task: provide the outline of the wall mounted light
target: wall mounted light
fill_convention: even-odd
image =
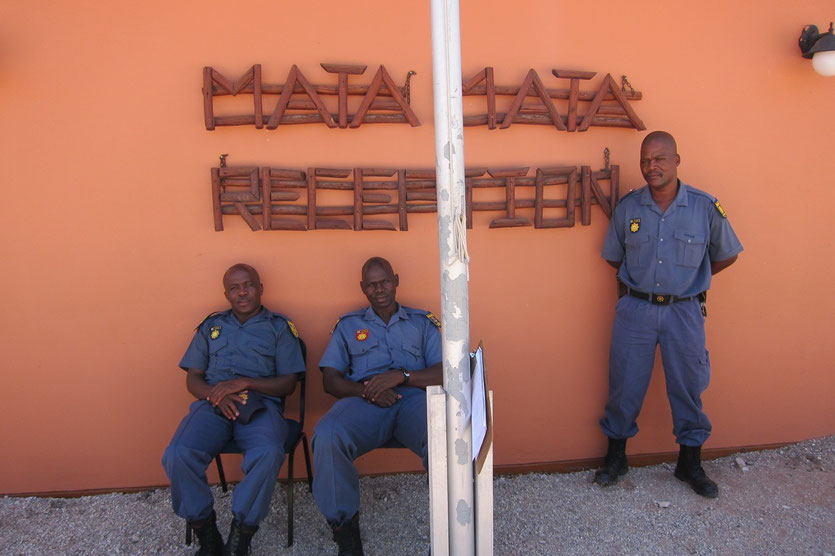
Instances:
[[[812,59],[812,64],[815,71],[821,75],[826,76],[835,76],[835,33],[833,29],[833,23],[830,23],[829,31],[825,33],[819,33],[818,28],[814,25],[809,25],[805,26],[798,41],[803,57]]]

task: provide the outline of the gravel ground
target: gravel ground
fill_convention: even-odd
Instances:
[[[578,554],[835,554],[835,435],[770,451],[744,453],[704,463],[705,470],[721,486],[719,499],[702,499],[672,476],[673,464],[631,469],[618,486],[602,489],[591,483],[592,473],[508,475],[496,477],[494,487],[496,555]],[[168,488],[132,494],[115,494],[75,498],[0,497],[0,554],[191,554],[196,549],[184,545],[184,523],[171,512]],[[429,551],[428,487],[425,475],[407,474],[362,479],[361,523],[366,551],[369,555],[423,555]],[[336,553],[327,527],[304,484],[296,484],[296,544],[286,549],[286,492],[283,484],[275,491],[271,512],[254,538],[253,554],[319,555]],[[215,489],[221,532],[228,532],[230,496]]]

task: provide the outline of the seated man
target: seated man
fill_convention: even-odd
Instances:
[[[172,502],[175,513],[189,521],[200,544],[199,554],[247,554],[252,537],[268,511],[278,472],[285,456],[284,445],[287,433],[280,397],[293,393],[297,380],[296,373],[306,372],[296,327],[286,317],[269,311],[261,305],[263,286],[255,269],[245,264],[235,264],[223,276],[225,295],[231,306],[230,310],[211,314],[200,324],[180,364],[181,368],[187,371],[186,384],[188,391],[196,398],[165,451],[162,462],[171,483]],[[212,460],[231,439],[243,452],[244,478],[234,490],[232,498],[233,521],[225,546],[217,528],[212,495],[205,472]]]
[[[339,399],[315,427],[313,446],[316,473],[313,484],[314,499],[333,530],[340,554],[363,555],[358,521],[359,497],[359,477],[353,461],[360,456],[395,439],[418,455],[427,467],[427,432],[425,387],[442,383],[440,321],[429,312],[401,306],[394,300],[399,279],[386,259],[375,257],[364,263],[360,285],[371,306],[346,314],[339,319],[320,363],[325,391]]]

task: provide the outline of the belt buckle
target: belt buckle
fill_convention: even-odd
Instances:
[[[667,305],[672,301],[672,296],[668,295],[652,294],[652,302],[657,305]]]

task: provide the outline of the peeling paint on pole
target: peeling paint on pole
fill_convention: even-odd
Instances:
[[[466,280],[467,270],[467,266],[463,263],[456,262],[448,266],[445,271],[447,276],[447,280],[453,281],[458,279],[463,276]],[[450,238],[451,241],[454,241],[454,238]],[[455,316],[456,319],[461,317]]]
[[[441,308],[444,385],[446,396],[448,496],[449,522],[449,553],[457,556],[475,554],[475,534],[472,516],[474,504],[471,426],[471,391],[469,365],[469,330],[468,275],[466,243],[466,214],[459,9],[458,0],[431,0],[432,18],[433,78],[437,207],[439,238],[439,254],[441,274]]]
[[[459,500],[456,509],[456,519],[460,524],[465,525],[470,524],[472,517],[472,507],[464,500]]]
[[[455,454],[457,462],[462,465],[470,461],[470,450],[468,445],[465,441],[461,439],[456,439],[456,449]]]

